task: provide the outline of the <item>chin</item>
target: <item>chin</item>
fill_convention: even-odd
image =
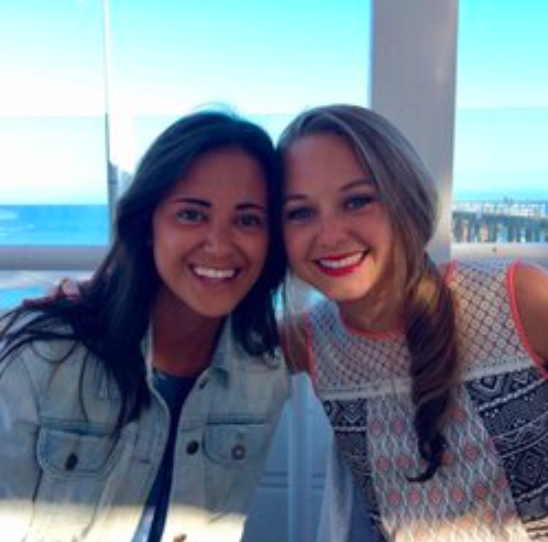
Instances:
[[[363,292],[345,291],[325,291],[325,290],[321,293],[330,300],[336,303],[350,303],[358,301],[364,296]]]
[[[226,316],[232,313],[236,308],[238,304],[231,304],[229,305],[220,305],[216,307],[209,307],[205,310],[201,311],[204,316],[214,318],[221,318]]]

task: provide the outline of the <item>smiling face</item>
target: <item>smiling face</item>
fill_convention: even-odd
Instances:
[[[295,274],[334,301],[344,304],[359,302],[385,282],[389,272],[392,236],[389,220],[385,208],[379,200],[370,172],[361,167],[350,147],[338,136],[319,134],[302,136],[292,143],[285,153],[285,189],[283,213],[284,236],[290,265]]]
[[[204,317],[221,317],[231,312],[245,296],[261,274],[267,251],[269,238],[266,181],[260,164],[241,149],[227,148],[210,151],[200,156],[188,171],[156,209],[153,216],[152,239],[155,264],[162,283],[157,298],[156,306],[187,310]]]

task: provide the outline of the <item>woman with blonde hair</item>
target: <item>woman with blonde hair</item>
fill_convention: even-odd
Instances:
[[[527,263],[490,260],[435,264],[426,249],[436,229],[437,197],[434,182],[424,162],[398,129],[381,116],[363,107],[333,104],[303,112],[285,129],[278,144],[284,182],[284,197],[281,212],[288,260],[293,273],[326,297],[303,315],[291,318],[287,327],[289,354],[295,363],[309,371],[334,431],[339,453],[352,476],[351,491],[357,492],[380,537],[391,541],[509,541],[548,540],[548,380],[548,272]],[[341,495],[323,509],[340,523],[351,516]],[[345,536],[360,536],[347,527]]]

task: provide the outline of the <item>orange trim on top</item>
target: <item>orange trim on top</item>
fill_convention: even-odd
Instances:
[[[533,360],[538,369],[544,377],[544,378],[548,380],[548,370],[545,365],[545,361],[534,351],[527,337],[523,323],[519,314],[517,303],[515,287],[515,274],[519,265],[521,262],[518,260],[508,266],[505,279],[506,289],[508,294],[511,314],[520,340],[522,345]]]
[[[457,270],[458,264],[457,260],[450,260],[445,266],[445,268],[443,276],[445,283],[448,285],[453,281],[455,274]]]

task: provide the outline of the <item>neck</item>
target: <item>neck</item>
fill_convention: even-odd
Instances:
[[[158,302],[153,310],[152,325],[152,365],[163,372],[176,376],[196,376],[210,365],[217,339],[222,323],[222,319],[200,315],[179,303],[176,309],[171,308],[167,311],[164,303]]]
[[[404,308],[400,299],[396,296],[381,292],[371,293],[356,301],[338,303],[339,310],[346,323],[353,328],[360,331],[378,333],[384,333],[396,331],[400,331],[403,327],[404,320],[403,316],[404,312]]]

